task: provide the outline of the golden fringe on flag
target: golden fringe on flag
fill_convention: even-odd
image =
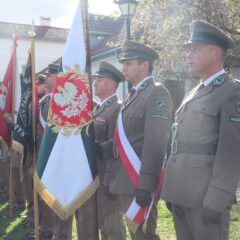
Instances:
[[[70,205],[69,207],[63,208],[62,206],[45,187],[42,183],[38,176],[38,175],[35,171],[34,176],[34,182],[35,188],[38,193],[47,205],[63,220],[65,220],[69,217],[89,199],[96,191],[99,186],[99,177],[96,177],[94,181],[84,190],[82,191]]]

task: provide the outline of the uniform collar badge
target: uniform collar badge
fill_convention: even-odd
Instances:
[[[113,98],[108,99],[105,103],[104,106],[108,106],[113,102]]]
[[[221,86],[225,80],[224,75],[221,75],[215,79],[214,80],[214,86]]]
[[[236,106],[235,104],[236,110],[239,114],[240,112],[240,101],[237,101]]]
[[[138,89],[138,93],[139,92],[143,91],[148,85],[150,83],[147,81],[146,81],[142,83]]]

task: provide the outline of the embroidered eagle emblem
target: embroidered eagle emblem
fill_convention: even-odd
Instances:
[[[48,118],[47,123],[48,127],[51,127],[52,131],[57,133],[63,130],[63,134],[66,136],[69,136],[73,134],[78,134],[84,126],[88,126],[93,120],[91,103],[91,95],[89,86],[89,82],[85,75],[77,73],[71,72],[59,74],[56,83],[54,87],[51,101],[48,114]]]
[[[64,88],[61,86],[58,87],[58,93],[54,93],[54,100],[58,106],[62,107],[66,107],[61,111],[62,114],[68,118],[79,115],[83,109],[84,110],[86,108],[88,100],[87,94],[83,91],[82,92],[82,93],[78,95],[78,91],[76,87],[73,83],[69,82],[64,83]]]

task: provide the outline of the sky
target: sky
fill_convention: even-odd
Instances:
[[[79,0],[0,0],[0,21],[17,23],[32,24],[32,20],[37,26],[39,23],[39,19],[41,16],[46,17],[51,17],[51,26],[55,27],[70,28],[72,20]],[[97,14],[109,15],[115,11],[119,11],[117,5],[113,3],[113,0],[88,0],[89,8],[89,12]]]

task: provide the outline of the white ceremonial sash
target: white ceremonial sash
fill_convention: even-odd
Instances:
[[[130,178],[133,183],[134,187],[137,188],[138,184],[139,173],[140,173],[141,162],[134,150],[130,144],[125,134],[123,126],[122,117],[122,111],[120,111],[119,114],[117,124],[115,131],[115,143],[118,151],[121,158],[121,161]],[[150,211],[154,201],[154,196],[151,203],[149,207],[143,208],[139,206],[136,202],[135,196],[127,211],[125,215],[127,222],[128,220],[129,226],[133,232],[137,232],[136,231],[139,225],[143,223],[143,221],[147,220]]]

